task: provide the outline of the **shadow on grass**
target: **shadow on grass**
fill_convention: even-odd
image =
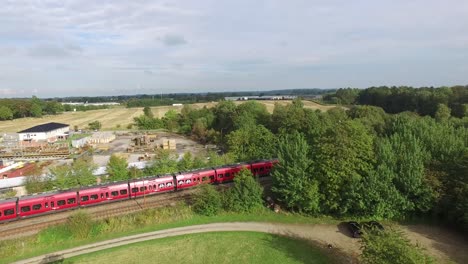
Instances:
[[[343,263],[355,264],[359,263],[357,258],[346,253],[339,248],[316,241],[307,240],[292,233],[287,233],[285,234],[272,236],[272,239],[265,239],[265,244],[267,244],[276,250],[280,251],[290,258],[301,263],[311,264],[332,263],[340,264]]]
[[[58,264],[63,263],[65,259],[64,258],[62,255],[58,254],[51,254],[53,255],[48,255],[42,259],[39,263],[42,264]]]

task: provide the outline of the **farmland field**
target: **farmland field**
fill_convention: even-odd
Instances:
[[[68,124],[73,128],[75,125],[79,128],[86,128],[89,123],[97,120],[101,122],[103,130],[118,129],[126,129],[127,125],[133,123],[133,118],[143,114],[143,108],[127,108],[123,107],[120,107],[108,109],[92,110],[84,112],[67,112],[57,115],[50,115],[39,118],[23,118],[6,121],[0,121],[0,132],[17,132],[39,124],[50,122],[56,122]],[[156,107],[151,107],[155,117],[162,117],[168,111],[172,109],[179,111],[183,108],[180,106],[160,106]],[[316,109],[325,111],[335,106],[327,106],[308,101],[303,101],[305,108]],[[291,103],[291,101],[258,101],[265,104],[269,112],[273,111],[275,103],[286,104]],[[204,103],[191,104],[195,108],[201,108],[205,106],[212,107],[216,105],[216,102]],[[243,102],[236,102],[236,104],[240,104]]]

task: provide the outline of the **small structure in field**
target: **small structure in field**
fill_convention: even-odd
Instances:
[[[97,132],[99,133],[94,133],[90,138],[89,136],[88,143],[91,144],[106,144],[114,140],[115,140],[116,136],[112,133],[110,132]]]

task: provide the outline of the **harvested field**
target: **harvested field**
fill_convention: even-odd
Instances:
[[[16,132],[40,124],[50,122],[56,122],[68,124],[73,128],[76,124],[80,129],[87,127],[89,123],[97,120],[102,123],[102,130],[122,129],[126,129],[127,125],[133,123],[133,118],[143,114],[143,108],[133,108],[117,107],[117,108],[94,110],[83,112],[66,112],[62,114],[45,116],[41,118],[23,118],[7,121],[0,121],[0,132]],[[155,117],[162,117],[168,111],[173,109],[178,112],[183,108],[180,106],[161,106],[157,107],[151,107]],[[309,101],[303,101],[305,108],[316,109],[327,111],[335,106],[331,106],[322,105]],[[291,101],[258,101],[265,104],[269,112],[273,111],[275,102],[283,105],[291,103]],[[202,103],[192,104],[193,108],[198,109],[205,106],[210,107],[214,107],[217,102],[212,102],[210,103]],[[236,104],[240,104],[244,102],[237,101]],[[118,124],[121,127],[117,128]]]

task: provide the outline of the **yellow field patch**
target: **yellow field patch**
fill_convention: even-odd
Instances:
[[[133,108],[117,107],[117,108],[94,110],[83,112],[67,112],[57,115],[50,115],[39,118],[23,118],[6,121],[0,121],[0,132],[17,132],[28,128],[37,125],[50,122],[56,122],[68,124],[73,128],[75,125],[82,129],[87,127],[89,123],[97,120],[101,122],[103,130],[116,129],[126,129],[127,125],[133,123],[134,117],[137,117],[143,114],[143,108]],[[182,109],[182,106],[160,106],[151,108],[155,117],[163,117],[166,112],[172,109],[178,112]],[[314,102],[304,101],[303,102],[305,108],[316,109],[326,111],[334,107],[334,106],[321,105]],[[291,101],[258,101],[266,105],[267,109],[270,113],[273,111],[275,102],[283,105],[291,103]],[[218,103],[215,102],[208,103],[202,103],[192,104],[191,106],[196,109],[203,108],[204,106],[213,107]],[[241,104],[241,101],[236,101],[235,104]],[[120,128],[116,127],[120,124]]]

